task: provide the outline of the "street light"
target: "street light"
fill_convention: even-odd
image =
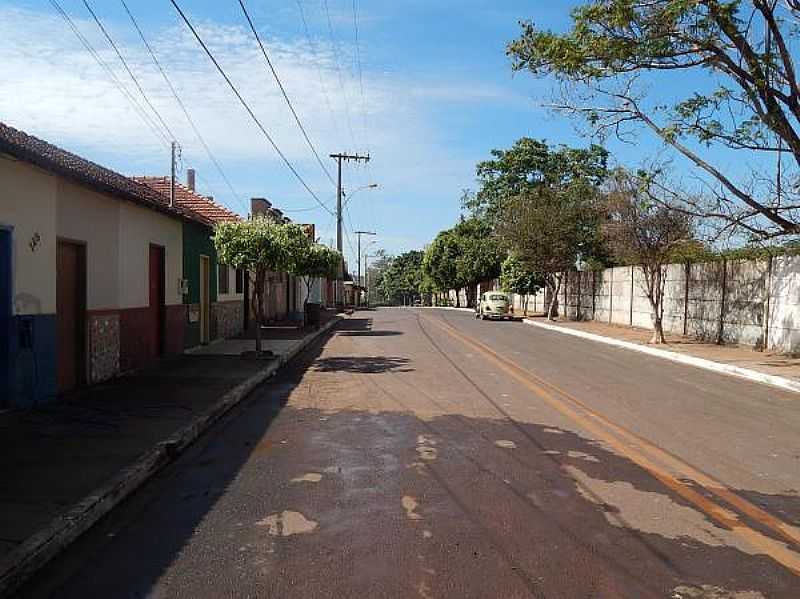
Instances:
[[[356,194],[361,191],[368,189],[374,189],[380,186],[376,183],[372,183],[365,186],[360,187],[353,191],[352,193],[348,194],[343,190],[342,193],[345,197],[345,199],[343,207],[346,206],[350,199]]]

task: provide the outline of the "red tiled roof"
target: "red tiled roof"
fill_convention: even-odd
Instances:
[[[129,200],[176,217],[206,222],[201,216],[189,210],[169,206],[169,198],[150,187],[63,149],[0,122],[0,153],[4,153],[89,187],[95,190]]]
[[[210,198],[191,190],[184,185],[176,182],[175,187],[175,202],[178,207],[194,212],[214,223],[242,220],[239,215],[216,203]],[[168,199],[170,195],[170,177],[154,177],[140,176],[132,178],[137,182],[141,183],[158,192]]]

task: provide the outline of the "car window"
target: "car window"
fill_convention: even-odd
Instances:
[[[499,294],[495,294],[488,297],[492,301],[507,301],[507,297],[503,295]]]

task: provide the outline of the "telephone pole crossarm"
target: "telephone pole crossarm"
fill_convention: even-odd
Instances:
[[[337,161],[337,207],[336,211],[337,231],[337,249],[343,257],[343,244],[342,227],[343,223],[342,216],[342,199],[343,195],[342,178],[342,162],[348,162],[352,161],[369,163],[370,159],[369,154],[360,155],[362,154],[335,153],[330,155],[331,158]],[[343,297],[343,289],[341,285],[337,285],[338,294],[341,300]],[[359,271],[360,269],[360,255],[359,257]],[[343,262],[342,267],[345,267]]]

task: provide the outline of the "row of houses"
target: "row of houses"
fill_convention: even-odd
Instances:
[[[212,239],[214,225],[241,217],[195,190],[195,172],[188,169],[186,184],[175,183],[174,196],[170,177],[127,177],[0,122],[0,407],[24,407],[55,399],[85,385],[105,381],[122,373],[151,366],[161,358],[219,338],[238,335],[252,324],[248,274],[218,263]],[[300,319],[306,287],[285,272],[270,275],[272,305],[266,307],[271,320]],[[266,199],[251,199],[251,213],[287,220]],[[330,304],[332,286],[322,280],[313,288],[311,301]]]

